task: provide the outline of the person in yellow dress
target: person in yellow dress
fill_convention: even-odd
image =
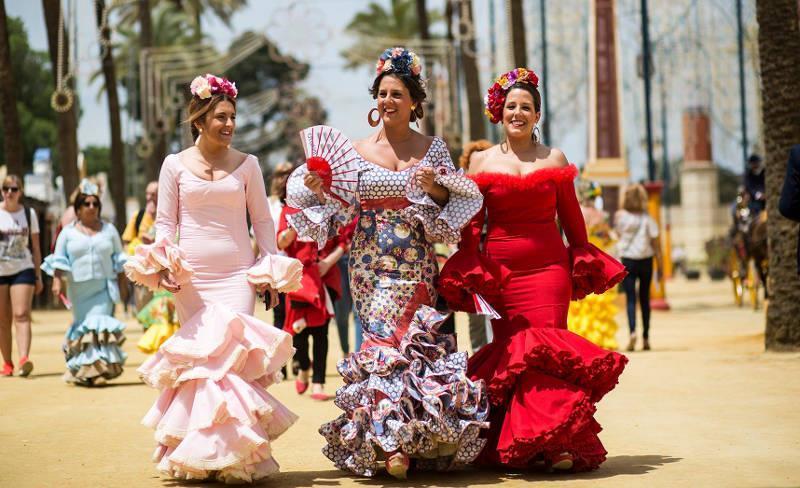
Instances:
[[[601,295],[591,294],[580,300],[571,302],[568,317],[568,326],[569,330],[582,336],[588,340],[605,349],[616,350],[618,346],[616,336],[618,325],[615,319],[618,310],[616,303],[618,292],[614,286]],[[590,242],[604,251],[611,252],[615,243],[607,213],[597,208],[596,203],[601,195],[601,188],[596,182],[583,182],[580,187],[581,208],[587,227],[587,231]]]
[[[137,285],[134,291],[135,305],[137,312],[136,318],[143,327],[145,332],[138,342],[137,347],[146,354],[154,354],[162,344],[177,331],[180,326],[175,308],[174,296],[166,290],[160,290],[153,294],[145,287]],[[146,188],[146,204],[138,213],[132,216],[122,236],[128,255],[134,255],[138,246],[145,244],[151,244],[155,238],[155,229],[154,225],[158,190],[158,183],[154,181],[149,183]]]

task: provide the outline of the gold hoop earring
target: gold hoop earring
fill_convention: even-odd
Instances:
[[[372,117],[372,113],[374,112],[378,112],[378,108],[372,108],[368,113],[368,117],[367,115],[368,122],[371,127],[376,127],[379,125],[380,121],[380,115],[378,118],[374,119]]]

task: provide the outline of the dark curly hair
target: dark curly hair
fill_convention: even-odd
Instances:
[[[374,80],[370,90],[373,99],[377,99],[379,90],[380,83],[385,76],[393,76],[399,79],[409,91],[411,98],[416,105],[410,116],[410,121],[414,122],[418,119],[422,119],[424,115],[423,102],[427,99],[427,94],[425,90],[425,83],[420,76],[403,73],[397,73],[391,70],[379,74]]]

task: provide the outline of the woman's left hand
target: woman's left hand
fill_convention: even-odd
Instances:
[[[422,167],[416,171],[415,175],[416,181],[420,188],[427,193],[431,193],[434,189],[436,185],[435,178],[435,174],[433,168],[427,167]]]

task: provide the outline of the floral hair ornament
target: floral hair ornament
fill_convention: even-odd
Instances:
[[[524,68],[516,68],[497,78],[492,86],[488,90],[484,100],[485,106],[485,112],[491,123],[496,124],[502,119],[502,111],[509,91],[514,84],[519,83],[527,83],[538,89],[539,81],[537,75],[531,70]]]
[[[198,76],[191,82],[190,89],[192,95],[196,96],[201,100],[210,98],[213,94],[224,94],[231,98],[236,99],[238,92],[235,83],[223,78],[210,74]]]
[[[85,178],[79,183],[79,191],[81,194],[95,196],[99,196],[99,189],[98,185]]]
[[[420,76],[422,68],[420,59],[417,54],[402,47],[387,48],[381,55],[376,64],[376,75],[387,73],[405,74],[415,76]]]

